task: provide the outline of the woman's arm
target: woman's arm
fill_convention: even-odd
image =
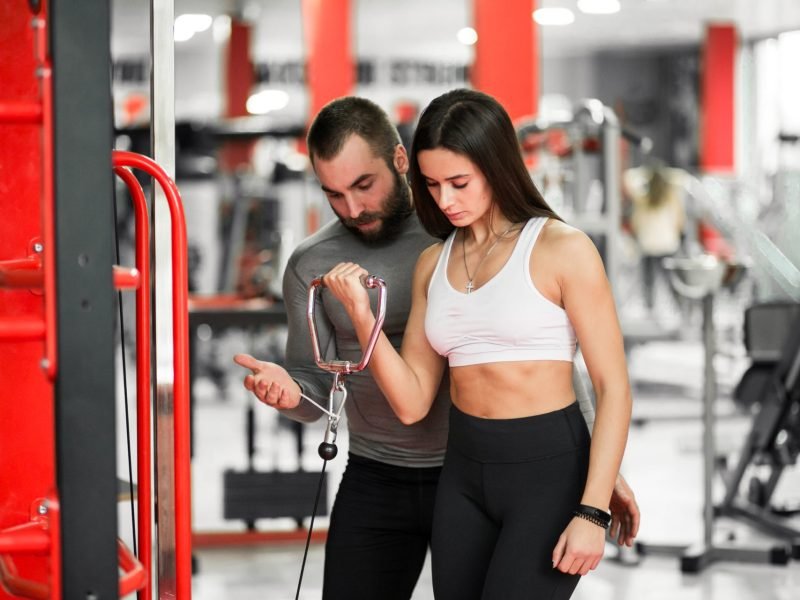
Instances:
[[[386,336],[382,332],[375,346],[369,365],[370,372],[401,422],[411,424],[423,419],[429,412],[439,387],[445,366],[444,359],[431,348],[424,331],[424,322],[427,303],[427,286],[441,248],[440,244],[426,249],[417,261],[412,284],[412,304],[404,335],[400,354],[395,350]],[[368,272],[355,263],[340,263],[324,276],[325,284],[342,303],[353,323],[362,348],[366,346],[375,323],[368,296],[361,280]],[[387,298],[391,302],[391,290],[387,290]]]
[[[632,405],[621,330],[612,293],[600,256],[591,240],[579,231],[562,234],[558,243],[561,255],[570,257],[569,268],[563,269],[560,278],[563,305],[575,330],[595,393],[597,406],[591,447],[589,471],[582,503],[607,510],[626,444]]]
[[[631,411],[631,398],[621,332],[611,289],[599,254],[593,243],[585,234],[561,223],[551,222],[543,232],[541,241],[543,248],[540,263],[544,265],[544,278],[559,290],[561,302],[575,330],[595,393],[597,407],[590,451],[588,475],[580,503],[608,511],[626,443]],[[553,553],[554,566],[563,572],[584,574],[597,566],[603,551],[605,532],[597,525],[576,517],[564,531]]]

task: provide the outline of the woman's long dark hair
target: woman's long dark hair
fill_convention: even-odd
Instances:
[[[421,151],[442,148],[467,157],[482,173],[491,189],[493,201],[507,219],[513,222],[522,222],[541,215],[561,220],[549,206],[533,183],[522,158],[521,151],[514,127],[504,108],[491,96],[474,90],[456,89],[434,99],[422,113],[413,138],[410,165],[410,177],[415,207],[422,225],[432,235],[443,240],[455,228],[438,207],[430,193],[420,171],[418,157]]]

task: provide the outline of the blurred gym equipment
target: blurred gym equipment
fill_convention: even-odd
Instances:
[[[717,514],[743,520],[769,534],[786,540],[791,544],[793,558],[800,558],[800,530],[787,525],[784,518],[800,513],[800,504],[780,507],[773,503],[773,497],[784,469],[796,464],[800,448],[800,304],[772,303],[750,307],[746,313],[745,322],[746,329],[745,342],[753,363],[743,377],[737,392],[737,402],[755,411],[752,427],[741,451],[738,462],[726,478],[726,495],[717,509]],[[752,473],[746,487],[742,485],[747,473]]]
[[[784,565],[789,562],[790,552],[786,544],[762,548],[748,548],[730,544],[722,545],[714,540],[714,530],[713,479],[715,475],[716,456],[714,426],[715,422],[714,407],[717,397],[716,373],[713,364],[716,351],[716,337],[713,317],[715,294],[724,286],[740,276],[741,265],[727,264],[710,255],[699,255],[694,257],[665,259],[665,266],[670,274],[670,281],[679,293],[692,300],[700,300],[702,307],[702,338],[704,350],[703,407],[703,434],[702,443],[703,465],[703,534],[701,542],[690,546],[661,546],[638,543],[637,547],[641,553],[666,553],[680,556],[680,568],[683,573],[698,573],[715,562],[728,561]]]
[[[606,272],[619,304],[626,299],[627,275],[623,268],[622,196],[621,181],[621,144],[623,140],[646,154],[652,149],[652,141],[633,130],[622,126],[613,110],[596,99],[587,99],[576,104],[572,110],[572,118],[564,121],[544,122],[537,120],[517,124],[517,134],[529,165],[533,179],[551,207],[569,223],[580,229],[592,238],[602,255]],[[626,351],[640,343],[677,339],[678,328],[667,328],[652,319],[631,319],[621,311],[621,323]]]

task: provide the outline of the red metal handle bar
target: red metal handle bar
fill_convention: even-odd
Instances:
[[[17,342],[41,340],[45,338],[46,329],[44,320],[33,318],[27,318],[23,319],[0,319],[0,341],[6,341]]]
[[[60,600],[61,588],[60,534],[60,511],[57,499],[52,494],[41,504],[47,508],[46,514],[20,526],[14,527],[0,532],[0,586],[4,587],[10,594],[26,598]],[[19,554],[50,554],[50,579],[48,583],[27,579],[20,576],[12,557],[3,555],[4,552]]]
[[[26,553],[45,554],[49,552],[54,561],[58,561],[61,546],[53,541],[58,541],[58,510],[46,520],[36,521],[0,533],[0,539],[4,540],[0,545],[0,550],[7,553],[21,554]],[[11,594],[26,598],[43,599],[60,597],[60,563],[51,566],[51,581],[47,583],[24,578],[19,575],[15,563],[11,557],[0,554],[0,582]],[[123,597],[144,587],[148,581],[148,572],[119,538],[117,542],[118,565],[124,573],[119,580],[119,596]],[[54,532],[48,532],[52,527]]]
[[[47,584],[21,577],[18,573],[16,566],[10,557],[0,556],[0,587],[4,588],[12,595],[24,598],[29,598],[39,600],[46,600],[51,597],[50,589]]]
[[[60,589],[54,590],[55,585],[24,578],[19,575],[15,564],[11,558],[6,556],[0,556],[0,583],[6,588],[8,592],[16,596],[39,600],[45,600],[49,598],[60,598]],[[138,590],[142,590],[148,581],[148,575],[146,570],[122,541],[117,539],[118,561],[120,568],[124,573],[119,580],[118,595],[122,598]]]
[[[143,589],[146,585],[149,589],[149,579],[148,572],[122,541],[117,539],[118,553],[118,561],[120,568],[125,574],[120,577],[119,586],[119,596],[121,598],[137,590]]]
[[[115,265],[112,267],[113,271],[113,282],[115,290],[133,290],[138,289],[141,279],[140,270],[136,268],[130,269]]]
[[[45,523],[38,521],[32,521],[27,523],[0,531],[0,554],[12,553],[17,554],[46,554],[50,548],[50,539],[45,527]]]
[[[314,311],[317,289],[325,285],[322,277],[317,277],[311,282],[308,293],[307,316],[311,337],[315,360],[318,367],[330,372],[347,374],[363,370],[368,364],[384,323],[386,308],[386,284],[382,278],[375,276],[367,276],[364,281],[365,288],[379,288],[379,294],[376,321],[366,347],[358,364],[354,365],[349,361],[336,360],[326,361],[322,359],[314,316]]]
[[[13,124],[41,124],[43,117],[43,108],[41,103],[27,103],[13,102],[11,103],[0,103],[0,123]]]
[[[0,288],[41,288],[43,280],[42,265],[42,261],[40,256],[36,255],[25,258],[0,261]]]
[[[146,198],[141,186],[131,171],[121,166],[116,166],[117,158],[115,153],[112,157],[115,172],[127,186],[131,196],[134,211],[135,225],[135,260],[140,276],[140,284],[136,293],[137,419],[137,442],[138,516],[139,520],[138,545],[140,561],[149,569],[152,564],[152,493],[151,478],[152,462],[150,438],[151,426],[151,381],[150,272],[150,253],[149,249],[150,237],[148,213]],[[149,575],[141,594],[140,600],[152,600],[152,582]]]
[[[44,275],[41,259],[37,256],[27,258],[0,261],[0,288],[41,289],[44,281]],[[126,290],[138,288],[140,281],[140,273],[138,269],[129,269],[115,265],[113,265],[113,279],[115,290]]]
[[[3,554],[30,554],[39,555],[46,554],[52,550],[51,537],[46,530],[48,522],[40,520],[26,523],[0,532],[0,584],[11,594],[26,598],[45,599],[50,595],[49,588],[45,583],[21,577],[12,558]]]
[[[42,170],[42,219],[43,237],[45,321],[47,334],[45,338],[45,357],[42,364],[44,372],[50,381],[55,381],[58,366],[57,345],[57,321],[56,308],[57,296],[55,258],[56,253],[53,142],[54,133],[52,73],[47,44],[48,36],[46,19],[36,19],[36,37],[37,51],[42,60],[41,69],[42,111],[42,153],[43,157]]]
[[[141,169],[153,177],[161,186],[170,210],[172,239],[173,344],[174,348],[174,408],[175,528],[176,593],[179,600],[188,600],[191,596],[191,502],[189,384],[188,345],[188,254],[185,219],[180,194],[174,182],[156,162],[145,156],[125,151],[114,151],[112,161],[114,167],[123,166]]]

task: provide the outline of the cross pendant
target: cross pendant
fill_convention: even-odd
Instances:
[[[473,291],[474,287],[472,280],[469,280],[466,285],[466,293],[469,294]]]

